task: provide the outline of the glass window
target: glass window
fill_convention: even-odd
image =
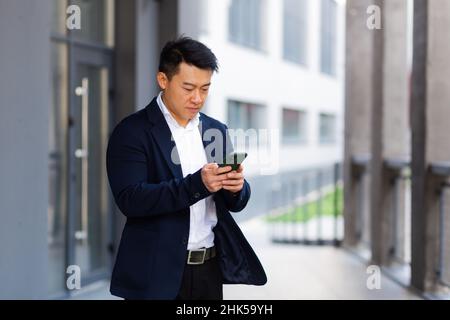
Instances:
[[[307,55],[307,33],[308,29],[307,20],[307,0],[284,0],[283,5],[283,58],[289,61],[306,65]]]
[[[320,143],[324,143],[325,144],[330,143],[334,143],[336,139],[336,118],[334,115],[328,114],[320,114]]]
[[[307,126],[306,112],[290,109],[284,108],[282,111],[282,135],[283,143],[295,143],[306,142],[306,130],[307,132],[306,124]]]
[[[114,46],[114,0],[73,0],[71,4],[80,6],[81,14],[81,29],[71,31],[75,39],[84,40],[101,43],[110,46]]]
[[[265,110],[264,106],[258,105],[256,104],[233,101],[230,100],[228,104],[228,127],[235,129],[241,129],[245,130],[250,129],[256,129],[263,128],[263,118]]]
[[[321,3],[321,72],[334,76],[336,75],[336,30],[337,26],[336,23],[337,5],[335,0],[322,0]]]
[[[249,149],[250,146],[260,145],[262,142],[258,138],[258,134],[257,130],[264,128],[265,124],[264,120],[265,114],[265,106],[249,103],[229,100],[228,105],[228,128],[236,130],[242,129],[246,135],[236,136],[232,137],[232,142],[236,149],[242,150],[243,149]]]
[[[260,50],[262,45],[261,36],[261,9],[261,0],[232,0],[229,9],[229,40],[238,44]]]

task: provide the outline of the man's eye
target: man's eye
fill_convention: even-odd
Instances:
[[[189,88],[184,88],[186,91],[191,92],[194,90]]]

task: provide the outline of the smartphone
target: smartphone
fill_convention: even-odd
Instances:
[[[242,163],[247,156],[247,153],[245,152],[232,152],[226,156],[224,163],[218,163],[219,167],[223,167],[230,166],[232,167],[232,171],[238,169],[240,164]]]

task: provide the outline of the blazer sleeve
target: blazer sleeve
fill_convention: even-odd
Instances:
[[[235,194],[227,190],[222,189],[218,192],[223,198],[227,209],[232,212],[239,212],[243,210],[247,204],[249,200],[251,193],[251,189],[249,184],[244,178],[244,184],[243,189],[239,192]],[[224,156],[234,150],[231,138],[228,132],[228,127],[224,124],[224,133],[225,141],[224,145],[226,146]]]
[[[201,169],[194,173],[182,178],[178,178],[158,183],[147,183],[149,165],[147,161],[144,144],[134,131],[125,125],[119,124],[113,132],[111,136],[108,144],[106,161],[108,178],[115,201],[119,208],[126,217],[142,217],[173,213],[187,208],[200,200],[205,198],[211,194],[203,183],[201,176]]]
[[[226,190],[220,190],[221,194],[224,199],[226,207],[229,211],[234,212],[239,212],[243,210],[247,204],[251,194],[251,191],[250,186],[246,180],[244,178],[244,184],[243,188],[239,193],[235,194],[232,193]]]

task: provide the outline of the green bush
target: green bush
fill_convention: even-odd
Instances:
[[[313,218],[318,216],[318,205],[319,201],[315,200],[296,207],[287,212],[280,214],[276,216],[267,216],[266,221],[271,223],[276,222],[305,222]],[[342,215],[343,207],[343,189],[340,187],[333,191],[326,194],[322,196],[321,212],[321,216],[334,216],[334,199],[337,195],[337,214],[338,216]]]

